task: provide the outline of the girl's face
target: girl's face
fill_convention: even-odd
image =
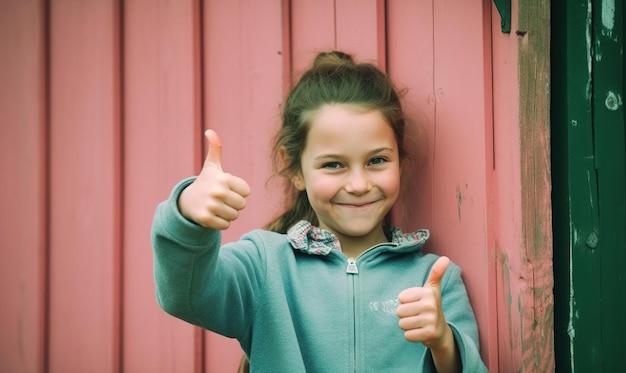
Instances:
[[[320,227],[330,231],[336,235],[342,244],[358,242],[360,247],[369,247],[386,240],[382,227],[383,220],[397,199],[400,188],[400,165],[397,142],[392,129],[378,110],[363,111],[354,106],[342,105],[327,105],[318,110],[312,117],[305,148],[301,160],[301,173],[292,180],[297,189],[306,190],[310,203],[318,218]]]

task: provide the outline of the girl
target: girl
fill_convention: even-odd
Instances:
[[[199,176],[178,183],[168,200],[158,205],[153,224],[154,267],[158,301],[164,310],[195,325],[238,339],[249,360],[251,372],[406,372],[410,371],[471,372],[486,371],[479,354],[477,326],[458,267],[446,258],[420,252],[430,233],[426,229],[407,234],[389,225],[389,212],[400,194],[402,162],[405,157],[405,121],[399,97],[387,76],[371,64],[355,63],[349,55],[341,52],[320,53],[286,99],[281,128],[276,137],[274,159],[280,175],[287,179],[293,204],[264,230],[254,230],[235,242],[221,246],[220,230],[227,229],[245,206],[250,189],[245,180],[221,171],[221,143],[215,131],[206,131],[209,151]]]

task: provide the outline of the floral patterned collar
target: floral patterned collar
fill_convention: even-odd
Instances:
[[[308,221],[302,220],[297,223],[290,228],[287,233],[287,238],[294,249],[313,255],[328,255],[333,249],[341,251],[341,246],[337,237],[329,231],[312,225]],[[385,233],[390,240],[389,244],[393,246],[406,245],[418,245],[420,248],[430,236],[429,230],[423,229],[414,232],[405,234],[399,228],[389,226],[385,228]]]

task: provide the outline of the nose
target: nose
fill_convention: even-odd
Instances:
[[[371,185],[366,173],[361,170],[355,170],[349,173],[348,178],[345,185],[345,190],[350,193],[355,194],[363,194],[367,192],[371,189]]]

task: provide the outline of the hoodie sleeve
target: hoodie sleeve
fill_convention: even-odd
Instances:
[[[481,358],[479,345],[478,328],[474,313],[471,307],[465,286],[462,279],[460,267],[451,262],[442,280],[441,292],[443,312],[447,322],[452,330],[462,363],[462,371],[469,373],[480,373],[488,371]],[[436,372],[430,351],[428,349],[420,366],[423,367],[424,372]]]
[[[242,337],[248,330],[255,303],[254,294],[261,285],[263,276],[261,268],[264,260],[258,247],[250,240],[245,239],[221,248],[221,231],[200,226],[185,219],[179,211],[177,205],[178,198],[183,189],[191,183],[194,179],[186,179],[176,186],[168,199],[157,206],[153,221],[151,236],[153,251],[153,267],[157,301],[163,310],[172,315],[193,324],[229,337]]]

